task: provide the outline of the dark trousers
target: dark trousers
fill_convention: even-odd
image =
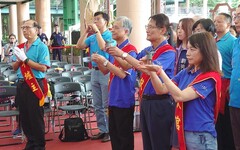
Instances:
[[[216,125],[217,137],[218,146],[218,150],[235,150],[234,145],[232,130],[230,118],[230,114],[229,110],[228,101],[225,104],[225,110],[224,114],[219,113]]]
[[[240,150],[240,108],[230,107],[228,108],[230,108],[230,112],[231,122],[233,134],[235,147],[236,150]]]
[[[174,119],[174,103],[170,96],[169,97],[157,100],[149,100],[143,99],[141,105],[140,113],[142,132],[143,144],[144,150],[170,150],[171,146],[170,142],[171,140],[171,131]]]
[[[53,60],[56,60],[57,55],[58,56],[58,60],[61,61],[62,61],[62,49],[54,49],[52,50],[53,54]]]
[[[112,150],[133,150],[134,148],[134,143],[133,126],[134,110],[134,106],[130,108],[123,108],[113,107],[109,107],[109,132],[111,140]]]
[[[17,93],[16,100],[18,101],[20,114],[20,119],[23,131],[26,136],[28,141],[25,148],[27,150],[44,150],[45,148],[45,133],[44,116],[44,112],[43,107],[39,107],[39,100],[34,94],[29,87],[26,82],[18,82],[17,87]],[[39,85],[43,90],[43,86],[42,81],[39,81]]]

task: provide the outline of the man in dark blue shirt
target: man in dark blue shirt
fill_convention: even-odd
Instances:
[[[58,55],[58,58],[60,62],[62,59],[62,49],[64,48],[60,48],[65,45],[64,37],[60,31],[59,33],[59,28],[58,24],[55,24],[54,26],[55,32],[52,33],[50,40],[51,40],[50,45],[52,46],[52,50],[51,50],[53,53],[53,60],[56,60],[56,56]]]
[[[37,27],[39,28],[38,32],[39,30],[38,36],[44,44],[48,45],[48,39],[46,34],[42,32],[42,30],[41,26]]]

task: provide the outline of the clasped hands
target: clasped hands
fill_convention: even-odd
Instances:
[[[88,24],[86,30],[87,33],[95,32],[95,33],[99,31],[99,30],[96,25],[97,24],[92,23],[94,24]]]
[[[98,64],[103,64],[106,60],[106,58],[96,53],[93,53],[91,56],[92,61],[96,62]]]
[[[14,48],[14,53],[18,60],[21,60],[23,63],[27,58],[27,57],[23,49],[20,49],[17,47]]]

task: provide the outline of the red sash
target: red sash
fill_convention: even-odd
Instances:
[[[128,44],[122,48],[122,51],[128,53],[132,52],[136,52],[137,54],[137,49],[131,44],[130,43]],[[110,88],[110,86],[113,79],[115,75],[114,73],[110,72],[110,74],[108,86],[108,91]],[[117,62],[115,59],[114,59],[113,65],[117,66],[118,68],[119,66],[118,60]]]
[[[140,87],[139,92],[140,100],[143,94],[143,92],[147,84],[150,79],[150,76],[144,73],[142,73],[140,80]],[[175,51],[173,47],[168,44],[165,45],[157,49],[155,54],[153,56],[152,60],[154,60],[158,58],[162,53],[169,51]]]
[[[21,72],[24,78],[24,79],[32,91],[39,99],[39,106],[43,106],[44,104],[45,97],[47,96],[48,88],[47,81],[45,77],[43,80],[44,90],[44,94],[41,89],[41,88],[38,83],[32,72],[31,68],[26,64],[24,63],[22,63],[20,67]],[[19,48],[23,48],[24,47],[24,43],[18,46]]]
[[[220,101],[221,93],[221,77],[219,73],[215,72],[209,72],[207,73],[203,73],[198,75],[188,86],[190,86],[197,83],[204,81],[211,78],[216,82],[215,86],[216,96],[216,101],[214,113],[214,120],[216,124],[217,117],[219,112]],[[175,119],[177,132],[178,134],[178,138],[180,149],[181,150],[186,150],[186,146],[184,132],[184,126],[183,119],[184,121],[183,114],[183,102],[178,102],[176,106]]]

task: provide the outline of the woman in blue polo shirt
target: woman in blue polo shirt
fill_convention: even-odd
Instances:
[[[221,77],[218,58],[216,44],[214,39],[211,34],[206,32],[196,33],[189,37],[188,47],[187,52],[187,58],[189,63],[189,67],[185,69],[180,72],[171,80],[162,69],[162,66],[152,65],[145,65],[140,67],[145,68],[151,71],[151,81],[155,89],[158,94],[170,93],[176,102],[177,102],[175,118],[177,131],[178,131],[178,138],[181,150],[190,149],[196,149],[201,150],[210,149],[217,150],[217,141],[216,136],[217,136],[215,128],[216,117],[218,113],[221,84]],[[158,76],[163,80],[161,81]]]

